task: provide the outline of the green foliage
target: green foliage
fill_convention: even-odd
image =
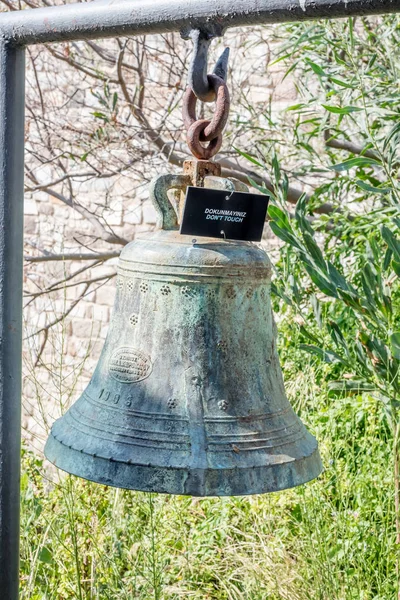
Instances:
[[[300,326],[302,349],[319,359],[335,366],[335,378],[329,383],[332,392],[371,390],[379,401],[384,403],[393,428],[397,420],[398,395],[400,390],[399,371],[399,299],[400,285],[399,151],[400,115],[398,101],[398,83],[400,71],[399,20],[395,15],[374,20],[363,18],[317,24],[295,24],[287,27],[289,35],[281,50],[281,62],[287,65],[287,72],[295,75],[301,101],[288,109],[291,121],[276,123],[276,135],[272,142],[259,142],[257,159],[269,173],[273,184],[273,196],[269,211],[271,230],[284,243],[277,269],[273,290],[288,307],[295,308],[305,323]],[[292,215],[287,209],[289,194],[287,171],[288,159],[293,162],[293,148],[298,152],[298,167],[292,174],[313,183],[313,194],[300,198]],[[328,200],[331,214],[318,217],[318,210]],[[293,134],[285,140],[278,137],[283,125],[285,131],[292,127]]]
[[[326,383],[331,377],[333,365],[316,364],[313,358],[307,360],[297,346],[302,334],[294,335],[292,320],[280,323],[282,344],[281,353],[287,388],[303,419],[320,440],[325,472],[317,481],[299,488],[269,495],[237,498],[199,499],[137,493],[107,488],[72,477],[62,477],[52,485],[42,461],[26,450],[23,456],[21,586],[21,600],[137,600],[193,598],[219,600],[360,600],[387,600],[395,597],[395,555],[389,431],[382,413],[370,395],[357,393],[350,401],[343,399],[331,403]]]
[[[329,298],[334,298],[334,302],[325,302],[324,323],[331,340],[326,347],[323,332],[319,334],[321,346],[303,344],[302,349],[315,354],[327,362],[337,362],[347,369],[353,371],[352,378],[373,385],[382,397],[395,406],[400,389],[399,374],[399,352],[400,334],[396,330],[399,326],[398,322],[400,294],[400,281],[393,264],[394,259],[388,260],[389,253],[396,258],[400,247],[400,240],[387,226],[383,226],[381,234],[377,233],[375,219],[371,223],[371,231],[365,237],[364,252],[348,252],[347,259],[351,259],[351,267],[344,271],[339,255],[332,261],[325,257],[317,243],[315,232],[307,221],[303,209],[297,210],[292,224],[283,210],[271,206],[269,213],[272,220],[271,226],[275,234],[290,246],[314,285],[316,291]],[[293,295],[288,299],[288,289],[280,291],[279,284],[275,283],[275,291],[291,305],[296,304],[300,311],[305,298]],[[338,310],[346,311],[346,319],[341,323],[336,321]],[[305,285],[304,278],[299,274],[296,290]],[[311,337],[303,327],[304,338]],[[318,335],[313,333],[311,341],[318,339]],[[357,218],[351,226],[357,228]],[[280,288],[287,288],[281,281]]]

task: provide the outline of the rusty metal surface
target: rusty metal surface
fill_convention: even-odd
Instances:
[[[201,160],[209,160],[216,154],[217,154],[222,144],[222,134],[220,134],[215,138],[209,142],[207,146],[201,144],[200,137],[211,121],[204,119],[197,121],[190,126],[186,138],[188,146],[193,156]]]
[[[211,120],[200,136],[200,141],[205,142],[210,141],[222,134],[228,120],[230,107],[230,97],[228,88],[224,80],[212,74],[207,76],[209,83],[215,94],[215,100],[216,104],[214,113]],[[184,124],[187,130],[197,121],[196,110],[197,98],[193,90],[188,85],[183,98],[183,108],[182,113]]]
[[[183,164],[183,174],[189,178],[189,185],[196,187],[204,187],[206,178],[214,176],[220,180],[221,172],[221,164],[212,161],[196,160],[190,159],[192,160],[185,160]],[[181,220],[185,203],[186,189],[182,190],[178,202],[178,211],[180,219]]]
[[[209,160],[218,152],[222,144],[222,133],[229,116],[230,100],[228,88],[224,80],[215,75],[208,75],[208,80],[210,84],[215,91],[216,97],[216,101],[214,114],[211,120],[203,119],[197,120],[196,113],[196,107],[197,99],[192,89],[188,86],[183,99],[183,108],[182,112],[184,124],[187,129],[187,143],[192,154],[197,158],[201,160]],[[204,142],[209,142],[207,146],[204,146]]]
[[[210,176],[214,176],[219,178],[221,175],[221,164],[212,161],[196,160],[185,160],[183,166],[183,173],[190,178],[190,185],[197,187],[204,187],[204,181],[206,177]]]
[[[276,331],[271,310],[270,291],[271,265],[267,254],[255,244],[202,238],[200,242],[171,230],[162,230],[141,237],[124,248],[119,262],[116,303],[105,346],[91,382],[81,397],[53,427],[45,451],[48,458],[62,469],[94,481],[123,488],[199,496],[216,495],[240,495],[274,491],[301,484],[317,476],[322,468],[316,441],[307,431],[286,398],[276,346]],[[166,203],[165,192],[156,202]]]

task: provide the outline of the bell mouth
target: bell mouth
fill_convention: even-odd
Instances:
[[[62,470],[90,481],[113,487],[141,491],[201,497],[222,496],[240,496],[275,492],[301,485],[314,479],[322,473],[323,467],[315,438],[306,431],[309,453],[298,458],[283,454],[273,454],[266,456],[265,465],[228,468],[204,468],[174,467],[138,464],[91,454],[64,444],[51,434],[45,446],[45,454],[49,461]]]

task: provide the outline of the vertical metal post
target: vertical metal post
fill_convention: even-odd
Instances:
[[[17,600],[19,593],[19,535],[20,471],[21,407],[22,301],[23,235],[23,180],[24,158],[24,91],[25,71],[24,48],[16,47],[0,38],[0,596],[2,600]]]

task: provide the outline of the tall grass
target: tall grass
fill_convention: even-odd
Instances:
[[[395,597],[395,543],[390,436],[377,403],[366,395],[331,401],[323,383],[329,379],[329,368],[297,354],[295,339],[283,336],[282,360],[289,393],[302,418],[319,439],[326,471],[318,480],[302,487],[275,494],[235,498],[197,499],[131,492],[104,487],[68,476],[49,482],[42,459],[25,450],[23,454],[21,600],[123,600],[127,599],[158,600],[184,598],[226,600],[327,600],[388,600]]]

